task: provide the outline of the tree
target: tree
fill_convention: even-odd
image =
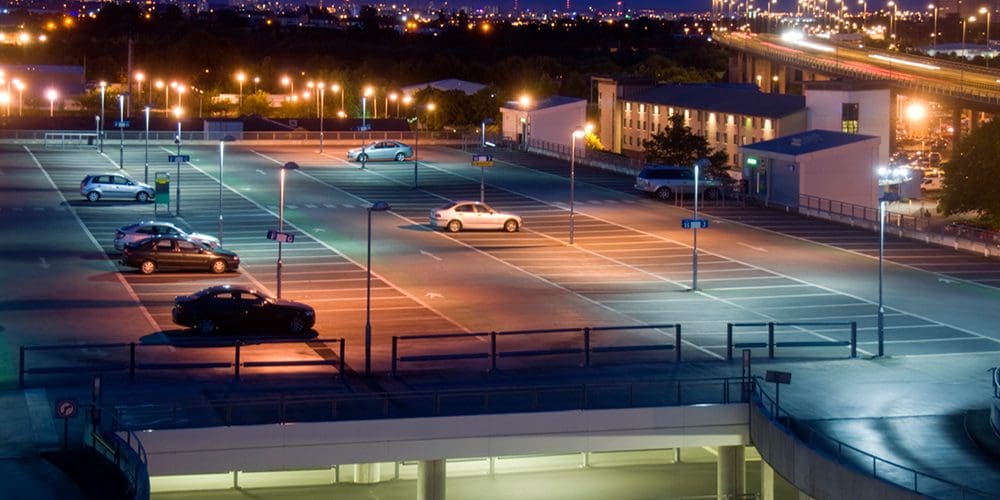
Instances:
[[[1000,164],[997,160],[1000,156],[1000,122],[992,121],[978,128],[956,145],[954,154],[946,169],[938,210],[945,215],[950,215],[976,211],[982,221],[994,227],[1000,225]]]
[[[699,159],[706,158],[712,163],[705,173],[713,177],[724,179],[730,178],[727,165],[728,157],[725,151],[715,151],[708,147],[707,141],[704,137],[694,134],[689,127],[685,126],[683,116],[677,114],[670,116],[668,126],[656,134],[649,140],[643,141],[642,145],[645,150],[647,162],[672,165],[691,166]]]

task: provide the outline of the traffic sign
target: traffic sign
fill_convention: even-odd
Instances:
[[[175,162],[189,162],[190,160],[190,156],[188,155],[168,155],[168,162],[174,163]]]
[[[370,124],[367,124],[363,125],[359,125],[357,128],[358,131],[367,131],[371,130],[371,126]]]
[[[710,222],[706,219],[682,219],[681,227],[685,229],[703,229],[708,228]]]
[[[114,127],[119,128],[127,128],[131,126],[129,120],[125,120],[121,121],[115,121],[114,123]]]
[[[294,243],[294,234],[281,232],[274,230],[268,230],[267,235],[267,239],[285,243]]]
[[[78,409],[78,405],[75,399],[66,398],[56,401],[55,406],[55,411],[56,417],[66,419],[74,417],[77,413]]]
[[[487,167],[494,166],[494,163],[492,155],[473,155],[471,164],[474,166]]]

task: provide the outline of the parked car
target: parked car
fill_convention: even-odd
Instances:
[[[153,236],[177,236],[194,240],[213,248],[219,247],[220,242],[215,236],[199,233],[188,233],[170,222],[148,221],[141,221],[134,224],[123,226],[116,231],[114,242],[114,249],[122,251],[127,243],[137,242]]]
[[[943,189],[943,178],[939,175],[928,175],[923,178],[921,182],[920,189],[926,191],[937,191]]]
[[[429,222],[432,227],[439,228],[445,228],[451,232],[458,232],[464,229],[483,229],[502,230],[508,232],[516,232],[523,226],[522,218],[517,215],[498,211],[486,204],[474,201],[455,201],[430,210]]]
[[[350,161],[359,161],[394,160],[400,162],[413,155],[413,151],[411,147],[400,142],[394,141],[379,141],[360,148],[351,149],[347,153],[347,159]]]
[[[315,323],[315,310],[310,306],[302,303],[274,298],[249,287],[238,285],[222,285],[207,288],[190,295],[176,297],[172,313],[172,319],[176,325],[194,328],[200,334],[210,334],[217,330],[260,330],[277,331],[296,335],[306,333]]]
[[[136,181],[121,173],[88,174],[80,183],[80,194],[91,202],[95,202],[102,198],[115,199],[132,199],[144,203],[151,199],[155,195],[152,186]]]
[[[143,274],[151,274],[159,270],[173,269],[178,270],[203,270],[219,274],[229,271],[237,271],[239,264],[239,258],[236,253],[220,247],[212,248],[198,241],[178,236],[163,235],[147,238],[138,242],[125,244],[120,261],[123,265],[136,268]]]
[[[942,160],[942,156],[940,152],[935,151],[928,154],[928,160],[930,165],[935,166],[940,165]]]
[[[661,200],[668,200],[673,198],[675,194],[688,195],[694,193],[694,173],[691,168],[679,166],[653,165],[644,167],[638,175],[634,186],[637,190],[653,194]],[[700,179],[698,189],[702,197],[711,200],[718,200],[723,196],[722,184],[719,180],[705,177]]]

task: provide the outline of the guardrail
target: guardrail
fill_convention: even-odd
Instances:
[[[990,416],[990,421],[993,432],[1000,438],[1000,366],[992,369],[993,400],[992,402]]]
[[[750,395],[747,380],[740,377],[726,377],[605,384],[578,384],[425,391],[373,393],[344,393],[326,396],[287,396],[238,400],[178,401],[115,406],[115,412],[124,428],[141,430],[192,427],[271,424],[299,422],[339,421],[536,412],[740,403],[747,402]]]
[[[924,473],[865,451],[823,433],[809,425],[796,419],[790,413],[779,406],[777,401],[763,390],[763,381],[758,377],[754,377],[752,401],[769,420],[771,424],[796,437],[811,449],[828,457],[843,466],[851,468],[866,475],[932,498],[984,499],[997,498],[993,495],[931,474]]]
[[[304,142],[318,142],[321,134],[317,131],[181,131],[181,143],[216,142],[230,135],[238,142],[271,141]],[[47,143],[62,137],[82,140],[74,144],[97,148],[99,139],[97,131],[65,130],[14,130],[0,129],[0,140],[8,140]],[[411,142],[415,141],[416,131],[326,131],[322,133],[323,141],[361,144],[383,140],[397,140]],[[147,134],[144,130],[129,129],[122,132],[116,129],[105,129],[103,139],[106,147],[110,147],[123,140],[131,145],[144,142],[173,144],[177,135],[176,131],[164,130],[150,130]],[[419,131],[419,142],[423,144],[431,144],[443,142],[456,143],[468,141],[467,137],[459,133],[448,131]]]
[[[581,366],[590,367],[592,354],[599,353],[673,350],[675,362],[681,362],[681,324],[661,324],[657,325],[630,326],[589,327],[526,330],[497,332],[428,334],[399,336],[392,336],[392,365],[391,372],[394,377],[398,374],[398,363],[403,362],[426,362],[477,359],[488,359],[490,364],[489,372],[497,371],[498,358],[507,358],[558,355],[582,355]],[[479,339],[485,337],[489,337],[489,346],[487,351],[480,350],[400,356],[399,351],[399,342],[405,341],[456,339]],[[633,330],[659,330],[672,329],[674,333],[674,344],[638,344],[602,346],[596,347],[592,345],[592,333]],[[503,351],[498,348],[498,339],[502,337],[534,335],[567,334],[580,334],[579,347],[572,347]]]
[[[26,375],[108,372],[128,372],[129,383],[135,381],[137,371],[182,370],[212,368],[233,370],[233,379],[236,383],[240,380],[241,368],[287,367],[296,366],[335,366],[341,379],[345,376],[344,367],[345,340],[340,338],[316,338],[298,340],[238,339],[226,344],[192,344],[180,346],[201,349],[211,348],[218,349],[233,349],[231,361],[175,362],[147,362],[137,361],[137,349],[151,350],[155,348],[178,347],[172,344],[102,343],[87,344],[19,346],[19,365],[18,388],[24,388]],[[325,345],[332,343],[338,344],[339,350],[337,359],[297,360],[241,361],[242,350],[246,347],[258,345],[284,344],[321,343]],[[32,368],[27,365],[27,352],[83,350],[90,349],[128,350],[128,359],[119,361],[102,361],[98,364],[81,364],[48,366]]]
[[[733,360],[733,348],[768,348],[768,359],[774,359],[776,347],[850,347],[850,358],[857,358],[857,325],[855,321],[849,322],[808,322],[786,323],[771,322],[761,323],[727,323],[727,331],[726,360]],[[775,330],[777,326],[791,327],[799,329],[804,327],[827,326],[848,326],[850,330],[850,339],[845,341],[833,340],[787,341],[775,341]],[[745,341],[738,342],[734,340],[734,328],[758,328],[767,327],[767,342],[755,341],[751,342]]]
[[[124,476],[129,486],[128,496],[136,500],[147,500],[150,496],[147,453],[137,435],[129,430],[121,430],[114,412],[105,411],[99,406],[89,404],[83,406],[86,421],[85,426],[87,430],[84,435],[83,443],[115,465]],[[108,416],[111,421],[109,426],[103,416]]]

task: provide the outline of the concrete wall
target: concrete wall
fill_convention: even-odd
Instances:
[[[706,406],[575,411],[412,419],[400,419],[161,430],[142,433],[141,438],[149,460],[150,475],[160,475],[323,468],[338,464],[369,463],[430,459],[633,450],[710,446],[744,445],[749,443],[746,404]]]
[[[807,88],[805,94],[809,117],[808,130],[817,129],[842,132],[842,104],[847,103],[859,103],[859,134],[875,136],[881,139],[878,152],[878,164],[888,165],[892,117],[891,108],[891,98],[889,89],[853,90],[824,90]]]
[[[750,404],[750,431],[753,443],[761,456],[775,471],[809,497],[826,500],[841,500],[874,499],[887,500],[920,499],[924,497],[859,472],[839,464],[830,458],[809,447],[777,426],[762,413],[757,405]]]

